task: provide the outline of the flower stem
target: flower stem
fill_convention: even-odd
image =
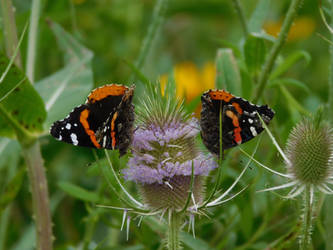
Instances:
[[[41,0],[33,0],[32,2],[30,18],[30,23],[28,39],[27,61],[26,64],[26,73],[31,83],[35,82],[34,81],[35,62],[36,56],[37,36],[38,28],[38,24],[40,15],[41,5]]]
[[[331,196],[327,196],[325,202],[325,208],[324,212],[325,214],[326,242],[326,246],[325,244],[326,249],[333,249],[333,241],[331,240],[333,237],[333,230],[330,229],[333,228],[333,216],[332,211],[333,201],[333,197]],[[329,113],[328,118],[329,116],[331,120],[331,124],[333,124],[333,70],[333,45],[329,45],[330,58],[329,80],[328,78],[329,87],[328,108],[327,110]],[[330,8],[329,7],[330,11],[331,17],[333,13],[333,0],[329,0]],[[331,33],[331,39],[333,42],[333,33]],[[333,19],[331,19],[331,27],[333,24]]]
[[[329,81],[329,88],[328,107],[328,112],[330,112],[329,118],[330,117],[332,124],[333,122],[333,83],[333,47],[332,43],[329,47],[330,57],[330,62]],[[333,0],[331,0],[329,1],[330,5],[330,13],[332,17],[333,11]],[[331,39],[333,42],[333,32],[331,35]],[[333,20],[331,20],[331,26],[333,26]]]
[[[302,1],[303,0],[292,0],[287,13],[280,32],[276,41],[273,45],[269,53],[263,66],[263,68],[259,77],[258,86],[253,102],[256,103],[261,96],[267,84],[269,77],[270,74],[273,68],[275,61],[285,42],[292,24],[297,14],[297,12],[301,5]]]
[[[145,37],[140,51],[139,56],[135,64],[136,68],[140,71],[144,65],[145,61],[152,46],[152,43],[157,34],[157,32],[162,23],[165,12],[165,11],[167,7],[168,0],[157,0],[157,2],[154,8],[153,14],[152,21],[148,29],[147,35]]]
[[[171,209],[169,211],[169,220],[168,231],[167,246],[169,250],[176,250],[181,249],[180,244],[180,240],[179,236],[180,226],[181,225],[180,221],[181,215],[175,211]]]
[[[13,55],[18,43],[17,31],[16,26],[14,12],[14,8],[12,4],[12,0],[1,0],[1,5],[3,21],[4,31],[4,40],[5,38],[7,56],[10,58]],[[15,64],[20,68],[22,68],[21,57],[20,52],[18,52],[18,54],[15,59]]]
[[[305,189],[304,196],[304,211],[303,218],[301,235],[300,244],[300,249],[304,249],[305,250],[310,248],[311,244],[311,237],[312,223],[312,219],[313,203],[311,200],[311,189],[309,185],[307,185]]]
[[[52,233],[52,225],[49,204],[48,191],[48,187],[43,164],[43,160],[41,155],[39,143],[37,139],[33,144],[29,146],[23,147],[23,152],[24,156],[28,169],[28,173],[30,181],[32,196],[33,206],[35,215],[34,216],[36,223],[37,247],[38,250],[51,250],[53,238]]]
[[[247,24],[247,20],[246,20],[244,12],[242,7],[239,1],[240,0],[233,0],[233,1],[235,8],[235,9],[238,14],[242,27],[245,37],[248,36],[249,32],[249,30]]]

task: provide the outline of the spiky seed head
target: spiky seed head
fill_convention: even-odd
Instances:
[[[140,185],[140,192],[145,204],[154,209],[158,209],[162,210],[165,209],[180,210],[184,207],[186,202],[188,198],[188,193],[190,189],[191,176],[178,175],[169,179],[168,183],[159,184],[159,183],[146,184]],[[203,178],[202,176],[195,176],[192,191],[195,202],[197,204],[202,202],[204,197]],[[191,200],[189,206],[193,205],[193,200]]]
[[[180,102],[172,98],[171,94],[167,92],[163,95],[153,89],[144,101],[142,107],[139,111],[138,117],[141,117],[139,121],[138,127],[134,133],[132,145],[132,150],[133,154],[128,163],[128,168],[124,169],[123,173],[126,180],[132,180],[139,184],[139,188],[143,199],[150,208],[155,209],[179,209],[183,208],[186,202],[190,185],[193,165],[194,182],[193,189],[193,194],[195,202],[201,202],[203,198],[203,176],[208,175],[211,170],[218,167],[212,156],[205,156],[196,146],[195,138],[199,132],[199,125],[197,119],[193,118],[191,119],[185,113]]]
[[[292,131],[289,136],[286,149],[287,157],[290,161],[291,165],[287,164],[288,172],[293,175],[296,179],[305,184],[314,184],[316,185],[321,184],[327,180],[332,173],[333,163],[333,135],[332,131],[327,124],[322,123],[318,123],[318,121],[307,119],[299,123]]]

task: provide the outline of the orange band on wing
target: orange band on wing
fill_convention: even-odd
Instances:
[[[84,128],[86,133],[89,135],[91,141],[94,145],[97,148],[101,148],[101,145],[97,142],[95,134],[93,130],[91,130],[89,124],[87,120],[90,111],[87,109],[86,109],[82,111],[80,115],[80,122]]]
[[[234,131],[234,139],[237,144],[241,144],[242,142],[241,134],[240,134],[242,129],[239,126],[239,122],[238,118],[232,111],[228,110],[227,112],[226,110],[226,115],[233,120],[232,121],[232,122],[234,126],[235,127],[233,131]]]
[[[92,103],[103,99],[108,96],[119,96],[124,95],[124,94],[128,88],[128,87],[120,85],[113,84],[111,85],[106,85],[98,88],[92,91],[88,97],[88,101]]]
[[[233,104],[232,102],[232,106],[234,106],[236,110],[239,114],[243,114],[243,110],[242,109],[238,103],[234,102]]]
[[[115,135],[116,137],[115,126],[115,122],[118,116],[118,112],[114,113],[114,114],[111,121],[111,133],[112,145],[112,149],[115,149],[116,144],[116,140]]]
[[[223,90],[212,90],[210,91],[209,92],[209,96],[210,96],[212,100],[221,100],[227,102],[228,102],[233,98],[235,97],[231,94]]]

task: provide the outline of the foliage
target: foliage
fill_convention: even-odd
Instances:
[[[135,216],[129,228],[129,239],[126,241],[126,230],[119,231],[125,221],[121,211],[98,206],[124,207],[125,187],[133,196],[133,200],[139,200],[139,195],[133,182],[124,182],[121,175],[114,175],[108,167],[111,161],[116,174],[121,173],[126,166],[129,156],[118,158],[118,152],[111,152],[106,160],[104,152],[81,148],[55,141],[48,133],[50,125],[56,120],[65,117],[73,107],[82,103],[91,89],[107,83],[136,84],[134,103],[138,107],[146,97],[145,85],[161,81],[175,82],[177,97],[184,101],[184,110],[200,114],[200,95],[207,88],[211,88],[215,77],[215,86],[250,100],[256,99],[258,104],[268,104],[276,113],[269,127],[279,144],[285,145],[291,129],[305,116],[309,116],[330,100],[328,78],[332,76],[332,60],[329,53],[330,45],[315,33],[329,37],[329,30],[322,23],[317,1],[304,0],[287,39],[272,62],[262,94],[257,96],[258,82],[262,79],[263,67],[278,39],[276,29],[280,30],[291,2],[295,1],[250,0],[166,1],[167,5],[155,8],[164,1],[107,0],[103,1],[71,0],[40,1],[38,16],[31,17],[33,1],[13,0],[17,33],[24,38],[16,58],[10,54],[5,56],[9,34],[5,32],[10,17],[3,14],[0,24],[0,77],[4,73],[11,60],[16,62],[0,84],[0,124],[0,249],[32,249],[36,246],[33,204],[25,169],[31,158],[44,162],[48,183],[55,249],[161,249],[164,245],[160,237],[167,232],[167,217],[144,216],[142,222]],[[262,189],[283,184],[283,179],[252,163],[230,196],[249,186],[238,196],[222,206],[207,209],[208,216],[195,217],[195,238],[185,230],[180,235],[184,249],[230,249],[297,248],[301,228],[299,222],[304,206],[296,200],[286,200],[280,197],[288,193],[284,190],[256,193]],[[332,199],[319,194],[316,201],[314,224],[312,228],[312,244],[314,249],[330,248],[333,232]],[[225,191],[243,170],[248,158],[237,147],[227,151],[223,161],[219,191]],[[285,172],[285,164],[268,135],[264,132],[254,158],[277,171]],[[38,140],[42,153],[35,159],[26,149]],[[207,190],[214,189],[218,173],[215,169],[207,179]],[[330,7],[332,0],[322,0],[323,10],[327,17],[333,16]],[[245,152],[252,152],[259,138],[240,146]],[[24,35],[28,19],[35,29],[29,29],[28,37]],[[4,11],[9,0],[1,0],[0,8]],[[327,114],[333,107],[325,107],[323,117]],[[28,69],[23,71],[17,59]],[[237,2],[242,8],[234,7]],[[36,44],[28,45],[29,40]]]

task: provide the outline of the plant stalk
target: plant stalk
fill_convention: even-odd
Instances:
[[[313,207],[313,203],[311,203],[311,189],[309,185],[307,185],[305,189],[304,196],[304,212],[302,220],[302,228],[300,242],[300,249],[301,249],[305,250],[310,249],[311,243],[311,235],[312,225]]]
[[[330,57],[330,64],[329,79],[328,84],[329,82],[329,91],[328,104],[328,108],[329,116],[331,120],[332,125],[333,123],[333,46],[331,43],[329,47]],[[329,0],[330,6],[330,12],[332,18],[333,12],[333,0]],[[331,28],[333,25],[333,20],[331,17]],[[333,41],[333,33],[331,33],[331,41]]]
[[[268,55],[264,64],[260,75],[259,76],[258,86],[253,100],[254,103],[257,103],[263,92],[266,86],[271,72],[275,63],[276,59],[280,52],[287,38],[290,29],[300,7],[303,0],[292,0],[288,10],[280,32]]]
[[[181,224],[180,222],[181,214],[179,214],[175,211],[170,209],[169,212],[169,220],[167,242],[167,246],[169,250],[177,250],[181,249],[180,244],[180,240],[179,233]]]
[[[327,196],[325,200],[324,212],[325,216],[325,220],[324,224],[326,229],[326,236],[325,245],[326,249],[333,249],[333,229],[332,231],[333,225],[333,216],[332,211],[333,201],[333,197],[331,196]],[[329,48],[330,57],[329,76],[328,82],[329,86],[329,90],[328,105],[327,110],[329,115],[328,116],[331,122],[332,125],[333,123],[333,45],[330,45]],[[329,6],[331,16],[332,18],[333,12],[333,0],[328,0],[330,6]],[[333,20],[331,17],[331,28],[333,25]],[[331,41],[333,41],[333,33],[331,33]]]
[[[238,1],[240,0],[233,0],[234,5],[235,9],[238,14],[242,27],[243,31],[245,37],[247,37],[249,33],[249,30],[247,25],[247,21],[245,17],[244,11],[240,2]]]
[[[168,0],[157,0],[157,2],[155,5],[153,13],[152,21],[148,29],[147,35],[145,37],[137,60],[135,64],[135,65],[138,70],[142,69],[145,63],[147,57],[152,46],[152,44],[162,23],[167,8]]]
[[[1,5],[3,21],[4,31],[4,38],[6,46],[6,52],[8,57],[11,58],[15,51],[18,43],[17,31],[16,27],[15,16],[14,14],[15,10],[12,4],[12,0],[1,0]],[[20,68],[22,68],[22,65],[20,52],[19,51],[15,59],[15,64]]]
[[[37,247],[38,250],[52,250],[53,235],[52,234],[52,225],[49,202],[48,191],[48,187],[43,163],[43,159],[40,150],[40,145],[37,139],[32,145],[28,146],[23,146],[23,154],[27,165],[31,188],[32,195],[32,199],[34,211],[34,217],[36,225]]]
[[[28,40],[27,60],[26,65],[26,74],[32,84],[34,83],[35,64],[36,54],[37,41],[38,29],[38,25],[40,14],[41,4],[41,0],[33,0],[32,2],[30,18],[30,22]]]

